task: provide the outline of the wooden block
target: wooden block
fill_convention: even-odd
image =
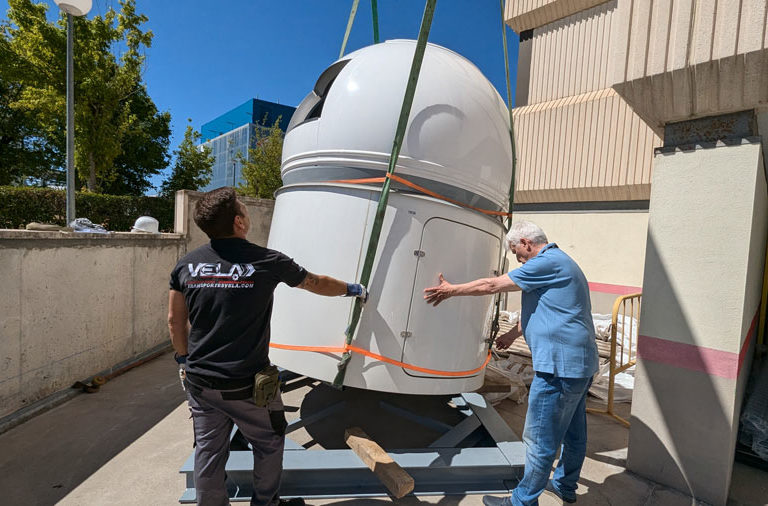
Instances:
[[[378,478],[387,488],[394,497],[399,499],[413,491],[415,484],[413,478],[401,467],[375,442],[361,429],[357,427],[352,427],[345,430],[345,442],[363,462],[366,466],[374,472]]]
[[[507,393],[511,391],[511,383],[503,384],[487,383],[475,391],[477,393]]]

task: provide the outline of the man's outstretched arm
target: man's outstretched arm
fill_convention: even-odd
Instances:
[[[367,300],[368,293],[364,286],[360,284],[353,284],[345,282],[329,276],[319,275],[308,272],[303,281],[297,285],[297,287],[322,296],[355,296]]]
[[[452,284],[446,281],[441,272],[439,278],[440,284],[436,286],[424,289],[424,299],[430,304],[436,306],[441,302],[451,297],[458,296],[477,296],[490,295],[503,292],[508,292],[520,290],[520,287],[506,274],[497,277],[489,278],[482,278],[462,284]]]

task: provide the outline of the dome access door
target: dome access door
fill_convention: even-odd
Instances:
[[[423,299],[423,289],[437,285],[440,272],[450,283],[463,283],[479,278],[495,276],[501,249],[500,238],[482,229],[442,218],[432,218],[424,224],[420,247],[415,253],[418,258],[403,349],[403,362],[426,368],[444,371],[467,371],[479,367],[485,359],[493,300],[492,296],[453,297],[434,307]],[[438,376],[404,369],[405,373],[411,376],[434,378]]]

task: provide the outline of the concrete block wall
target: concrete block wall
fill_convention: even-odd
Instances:
[[[168,274],[185,248],[184,238],[176,234],[159,235],[120,233],[106,235],[0,230],[0,278],[4,282],[0,294],[0,417],[4,417],[49,395],[68,388],[77,380],[83,380],[168,342],[166,319],[167,309]]]

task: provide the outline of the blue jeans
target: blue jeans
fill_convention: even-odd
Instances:
[[[519,506],[538,505],[538,497],[546,487],[557,450],[562,446],[560,459],[553,478],[554,485],[565,495],[575,495],[580,472],[586,455],[587,432],[586,417],[586,397],[593,378],[560,378],[551,374],[536,372],[530,390],[523,439],[526,446],[526,460],[523,478],[513,492],[511,498],[512,504]]]

